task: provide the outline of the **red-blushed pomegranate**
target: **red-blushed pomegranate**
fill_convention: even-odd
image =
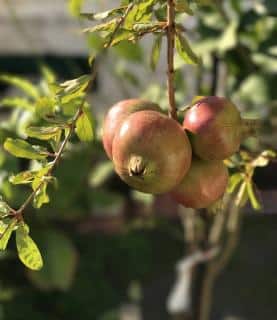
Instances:
[[[223,195],[227,187],[228,181],[228,171],[226,167],[222,161],[216,160],[209,161],[196,158],[193,158],[192,161],[191,166],[187,174],[183,179],[181,183],[170,193],[173,198],[179,203],[189,208],[205,208],[211,205]]]
[[[210,160],[224,160],[238,151],[242,140],[245,136],[248,130],[250,123],[248,120],[245,121],[241,118],[240,113],[235,105],[230,101],[224,98],[213,96],[209,96],[200,99],[187,111],[184,118],[183,127],[191,133],[190,138],[194,153],[203,159]]]
[[[148,110],[146,111],[140,111],[132,114],[122,123],[121,127],[115,135],[113,143],[113,159],[115,170],[121,178],[125,182],[132,187],[142,192],[156,194],[165,193],[171,190],[179,184],[190,167],[191,159],[191,147],[186,134],[178,122],[162,114],[155,111]]]
[[[102,139],[104,148],[109,158],[112,159],[112,145],[115,134],[119,127],[126,117],[135,112],[143,110],[150,110],[161,111],[158,105],[152,102],[140,99],[128,99],[119,102],[112,106],[109,110],[104,120],[103,131]]]

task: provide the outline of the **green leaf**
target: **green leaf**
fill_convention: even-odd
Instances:
[[[113,9],[98,13],[82,13],[81,16],[82,17],[86,18],[93,21],[96,20],[103,20],[112,17],[120,15],[125,11],[127,7],[125,6],[124,6],[117,8],[113,8]]]
[[[36,138],[42,140],[47,140],[54,139],[55,137],[60,135],[61,133],[62,128],[60,127],[54,126],[56,127],[28,127],[25,131],[26,134],[30,137]]]
[[[17,223],[17,221],[16,219],[12,219],[8,224],[3,232],[0,236],[0,250],[5,250],[7,246],[8,242],[15,227]]]
[[[124,28],[131,30],[136,22],[142,23],[146,22],[150,22],[151,18],[153,12],[152,9],[155,4],[156,0],[141,0],[143,1],[139,1],[139,3],[135,4],[130,11],[124,22]]]
[[[69,0],[68,5],[69,11],[73,17],[79,17],[82,6],[84,2],[84,0]]]
[[[32,111],[34,110],[34,104],[31,103],[28,99],[19,97],[6,97],[8,98],[4,98],[0,103],[1,106],[6,107],[16,108]]]
[[[102,162],[94,168],[93,167],[92,173],[91,173],[89,178],[89,182],[92,187],[98,187],[104,183],[111,175],[113,172],[113,163],[110,161],[105,161],[107,162]]]
[[[175,39],[176,39],[176,48],[179,55],[186,63],[191,64],[197,65],[200,61],[198,57],[196,55],[192,50],[188,42],[184,36],[180,34],[178,34]]]
[[[156,37],[154,41],[151,53],[150,62],[151,69],[154,71],[155,70],[160,57],[162,41],[162,36],[160,35]]]
[[[36,175],[37,171],[33,171],[27,170],[29,171],[23,171],[19,173],[16,175],[12,175],[9,179],[9,181],[13,184],[17,185],[18,184],[28,184],[32,182]]]
[[[42,183],[40,187],[37,191],[35,195],[33,200],[33,204],[34,208],[40,209],[44,204],[46,204],[50,202],[50,199],[47,193],[47,190],[48,182],[46,181]],[[36,181],[35,179],[34,181]],[[34,185],[34,182],[33,183]]]
[[[88,86],[90,81],[91,81],[91,75],[84,75],[80,77],[72,80],[67,81],[61,84],[60,85],[60,89],[57,94],[61,99],[62,104],[63,103],[67,103],[73,99],[75,99],[83,96],[85,90]]]
[[[133,40],[134,38],[134,33],[131,31],[123,29],[120,29],[113,37],[113,39],[110,45],[110,46],[114,46],[118,44],[123,41],[129,40]],[[110,42],[110,38],[107,38],[107,40],[105,44],[106,47],[109,42]]]
[[[43,266],[43,262],[41,254],[36,244],[28,234],[28,231],[26,227],[22,224],[21,223],[16,231],[16,245],[18,253],[19,258],[23,264],[27,267],[32,270],[40,270]]]
[[[24,158],[36,160],[41,160],[46,158],[47,156],[46,151],[47,150],[40,147],[31,145],[27,142],[23,140],[19,139],[17,139],[7,138],[4,144],[4,149],[13,155],[20,158]]]
[[[234,20],[233,19],[224,31],[221,37],[221,39],[219,39],[218,47],[221,52],[225,52],[230,49],[234,48],[236,45],[238,40],[237,33],[238,24],[237,21]]]
[[[114,30],[117,24],[117,19],[113,19],[113,20],[103,23],[96,25],[95,26],[83,29],[83,32],[87,33],[98,32],[102,32],[104,31],[108,33],[112,33]]]
[[[54,102],[53,98],[47,97],[40,97],[36,102],[35,109],[37,114],[42,117],[53,114],[55,105],[55,100]]]
[[[236,173],[230,176],[232,177],[229,178],[228,189],[227,187],[227,192],[232,193],[233,193],[238,186],[243,180],[243,175],[240,173]]]
[[[0,81],[2,81],[11,85],[14,85],[28,95],[28,96],[33,98],[36,99],[39,97],[39,92],[38,90],[32,83],[25,79],[20,77],[7,74],[0,74]]]
[[[81,114],[76,122],[76,126],[75,131],[77,135],[81,141],[89,141],[93,140],[94,136],[93,126],[94,128],[92,116],[88,110],[83,110],[82,114]]]
[[[177,12],[183,12],[188,14],[189,15],[193,15],[193,11],[191,9],[187,0],[176,0],[175,8]]]
[[[252,181],[248,181],[246,185],[247,187],[247,191],[250,202],[253,208],[253,209],[258,210],[262,209],[260,208],[262,207],[255,194],[253,186],[253,182]]]
[[[61,233],[53,230],[44,230],[46,229],[40,231],[37,240],[43,252],[45,261],[44,266],[40,271],[37,272],[29,271],[29,277],[33,284],[43,290],[68,290],[72,283],[76,269],[77,263],[77,253],[75,248],[70,239]]]
[[[10,211],[9,207],[6,202],[5,202],[1,200],[0,201],[0,217],[4,217],[10,213]],[[0,232],[1,234],[1,230]]]

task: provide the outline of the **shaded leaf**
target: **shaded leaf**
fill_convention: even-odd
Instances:
[[[43,252],[45,259],[44,267],[40,271],[36,272],[30,271],[29,276],[33,284],[43,290],[50,290],[54,289],[63,290],[68,290],[74,278],[77,264],[77,252],[70,239],[61,233],[50,229],[40,231],[38,242]]]
[[[191,9],[187,0],[176,0],[176,2],[175,7],[177,12],[182,12],[186,13],[190,15],[193,15],[193,11]]]
[[[176,47],[177,51],[180,56],[186,63],[191,64],[197,64],[200,62],[198,57],[196,55],[192,50],[188,42],[184,36],[180,34],[179,33],[176,37]]]
[[[40,97],[36,102],[35,109],[37,114],[42,117],[52,114],[54,112],[55,102],[52,98],[48,97]]]
[[[14,86],[18,88],[28,95],[29,96],[36,99],[39,97],[39,92],[38,90],[32,83],[25,79],[18,76],[15,76],[7,74],[0,74],[0,81],[2,81]]]
[[[39,147],[30,145],[29,143],[23,140],[19,139],[17,139],[7,138],[4,144],[4,149],[13,155],[17,157],[22,158],[37,160],[41,160],[47,158],[46,149]]]
[[[113,172],[113,164],[111,161],[107,161],[101,163],[94,168],[93,167],[92,173],[91,173],[89,178],[89,182],[92,187],[98,187],[104,183],[111,175]]]
[[[43,262],[41,254],[36,244],[33,240],[29,235],[28,232],[28,228],[25,228],[23,224],[22,225],[21,223],[16,231],[16,245],[18,253],[19,258],[26,267],[33,270],[40,270],[43,266]]]

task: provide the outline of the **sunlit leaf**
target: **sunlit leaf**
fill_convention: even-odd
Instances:
[[[48,184],[47,181],[43,181],[45,182],[42,182],[34,197],[33,202],[33,203],[34,208],[40,208],[45,204],[49,203],[50,201],[50,199],[47,193],[47,188]]]
[[[36,138],[42,140],[47,140],[55,138],[56,136],[60,134],[61,130],[62,130],[61,127],[28,127],[27,129],[26,127],[25,133],[30,137]]]
[[[69,12],[70,12],[72,16],[77,17],[81,14],[80,13],[82,6],[84,2],[84,0],[69,0],[68,4]]]
[[[98,13],[82,13],[81,16],[82,17],[86,18],[93,21],[94,20],[103,20],[108,18],[111,17],[117,16],[121,14],[126,10],[126,6],[124,6],[122,7],[116,8],[102,12]]]
[[[260,210],[262,206],[261,205],[256,196],[254,190],[253,183],[252,181],[248,181],[246,185],[247,185],[247,191],[250,202],[252,206],[255,210]]]
[[[29,96],[36,99],[39,97],[39,92],[38,90],[32,83],[25,79],[21,77],[7,74],[0,74],[0,82],[2,81],[14,86],[18,88],[28,95]]]
[[[17,223],[17,221],[16,219],[12,219],[7,225],[3,232],[0,236],[0,250],[5,250],[7,246],[8,242],[15,227]]]
[[[31,111],[35,110],[34,109],[34,104],[31,103],[28,99],[20,97],[9,97],[5,98],[0,101],[0,105],[4,107],[9,107],[23,109]]]
[[[37,160],[41,160],[46,158],[47,156],[46,149],[44,149],[40,147],[36,147],[31,145],[27,142],[23,140],[19,139],[17,139],[7,138],[4,144],[4,149],[13,155],[17,157],[22,158]]]
[[[180,56],[186,63],[191,64],[197,64],[200,62],[198,57],[196,55],[192,50],[188,42],[184,36],[180,34],[178,34],[175,39],[176,39],[176,47],[177,51]]]
[[[238,26],[237,21],[234,20],[233,19],[224,31],[220,40],[219,39],[218,47],[221,52],[224,52],[236,46],[238,40],[237,35],[237,28]]]
[[[23,224],[22,225],[21,223],[16,231],[16,245],[18,253],[19,258],[26,267],[33,270],[40,270],[43,266],[43,262],[41,254],[36,244],[33,240],[29,235],[27,231],[27,227],[26,229]]]
[[[32,182],[35,177],[37,172],[36,171],[32,171],[28,170],[29,171],[23,171],[15,175],[12,175],[9,179],[9,181],[13,184],[28,184]]]
[[[91,115],[89,111],[85,109],[79,117],[77,121],[76,122],[76,126],[75,131],[77,135],[81,141],[89,141],[93,140],[94,134],[93,124],[93,120]]]

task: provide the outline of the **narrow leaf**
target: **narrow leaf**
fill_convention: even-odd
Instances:
[[[123,13],[124,11],[128,7],[124,6],[122,7],[116,8],[102,12],[98,13],[82,13],[81,16],[82,17],[86,18],[93,21],[96,20],[102,20],[106,19],[110,17],[117,16]]]
[[[36,160],[41,160],[46,158],[48,154],[45,154],[45,149],[43,149],[39,147],[35,147],[31,145],[25,141],[20,139],[17,139],[7,138],[4,144],[4,149],[13,155],[20,158],[24,158]]]
[[[16,175],[12,175],[9,179],[9,181],[13,184],[27,184],[31,183],[34,178],[35,178],[36,172],[34,171],[24,171],[22,172],[21,172]]]
[[[25,79],[20,77],[7,74],[3,74],[1,75],[0,76],[0,81],[2,81],[11,85],[13,85],[20,89],[21,90],[29,96],[36,99],[39,97],[39,92],[38,90],[32,83]]]
[[[33,204],[34,208],[40,209],[44,204],[46,204],[50,202],[50,199],[47,193],[47,188],[48,184],[46,180],[45,182],[42,183],[40,187],[37,191],[34,197]],[[41,182],[41,180],[35,179],[33,183],[33,186],[35,181],[38,181],[39,185]],[[33,188],[34,190],[34,187]]]
[[[5,250],[7,246],[9,240],[13,231],[15,226],[16,226],[17,221],[18,220],[14,219],[12,220],[11,220],[4,231],[0,236],[0,250]]]
[[[180,56],[186,63],[195,65],[199,63],[200,61],[196,54],[193,52],[187,40],[183,35],[179,34],[178,34],[175,39],[176,39],[176,47],[177,51]]]
[[[81,8],[83,4],[84,0],[69,0],[68,5],[69,11],[73,17],[78,17],[80,14]]]
[[[160,57],[162,41],[162,36],[160,35],[155,38],[152,49],[150,63],[151,68],[153,71],[155,70]]]
[[[21,224],[16,231],[16,244],[19,258],[25,266],[33,270],[39,270],[43,267],[43,262],[41,254],[37,246],[30,236],[29,236],[27,231],[22,224]]]
[[[16,108],[23,109],[31,111],[35,110],[34,109],[34,105],[27,99],[19,97],[6,97],[8,98],[4,98],[0,103],[1,106],[6,107]]]
[[[177,12],[183,12],[188,14],[189,15],[193,15],[193,11],[191,9],[187,0],[177,0],[176,3],[175,7]]]
[[[246,187],[247,185],[247,191],[250,202],[253,208],[253,209],[258,210],[262,209],[261,208],[261,205],[256,196],[253,188],[253,182],[249,181],[248,180]]]

